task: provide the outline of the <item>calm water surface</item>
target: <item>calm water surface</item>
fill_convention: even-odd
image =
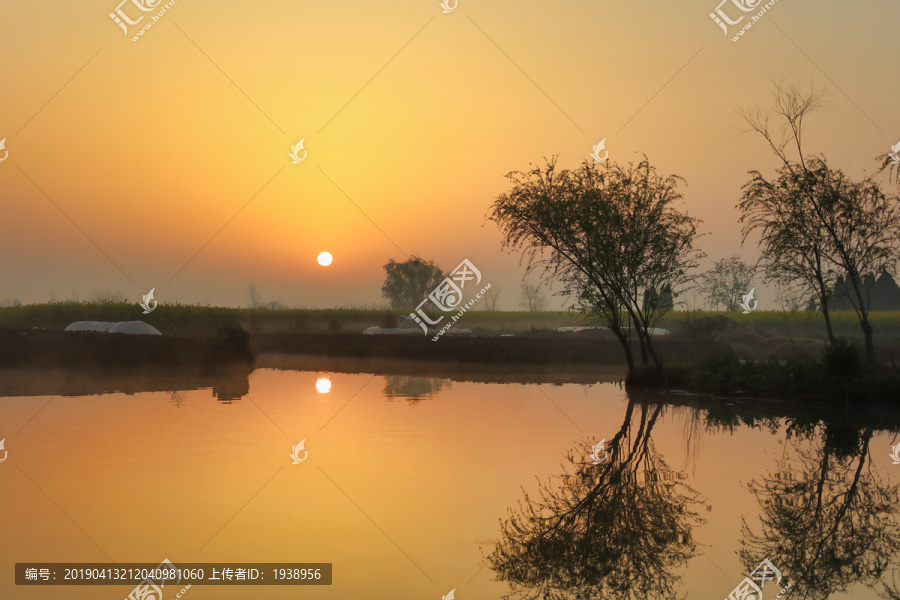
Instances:
[[[132,586],[17,588],[12,581],[15,562],[228,562],[333,562],[332,587],[192,587],[184,597],[197,600],[208,598],[439,599],[453,589],[458,600],[512,598],[726,598],[756,564],[768,557],[795,586],[791,598],[875,598],[900,580],[894,577],[900,543],[896,516],[898,472],[888,455],[896,435],[875,427],[849,428],[838,423],[801,428],[783,419],[726,424],[699,409],[640,403],[616,383],[479,383],[431,377],[262,369],[251,372],[247,393],[213,395],[211,389],[72,395],[10,395],[0,398],[0,439],[6,438],[7,460],[0,465],[0,598],[121,599]],[[300,465],[291,464],[290,449],[303,439],[309,455]],[[607,462],[593,465],[591,447],[605,437]],[[762,598],[774,598],[782,587],[770,581]],[[80,384],[49,372],[45,380]]]

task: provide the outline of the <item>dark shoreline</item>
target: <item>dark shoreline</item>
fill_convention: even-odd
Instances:
[[[275,354],[391,360],[428,361],[464,364],[489,370],[495,365],[536,365],[623,366],[622,349],[618,342],[588,334],[546,332],[509,337],[497,336],[447,336],[436,342],[420,335],[366,335],[359,333],[329,333],[258,335],[250,337],[249,341],[200,337],[155,336],[83,332],[1,330],[0,335],[0,367],[89,367],[93,368],[140,367],[195,367],[250,363],[256,355]],[[667,362],[685,362],[699,359],[711,353],[730,351],[726,345],[659,339],[656,348]]]
[[[48,331],[40,330],[21,331],[11,330],[0,330],[0,368],[11,367],[149,368],[162,367],[215,367],[219,365],[244,364],[252,363],[253,357],[244,343],[234,343],[230,340],[210,338],[191,338],[113,333]]]
[[[661,372],[641,371],[628,377],[617,341],[567,334],[508,337],[449,337],[436,342],[414,336],[369,336],[348,333],[258,336],[249,339],[255,358],[222,347],[221,340],[81,332],[1,331],[0,340],[0,397],[55,396],[78,396],[109,393],[174,392],[182,390],[211,389],[213,397],[223,402],[239,401],[249,393],[253,369],[293,370],[344,373],[369,373],[374,376],[443,379],[484,383],[512,383],[544,385],[622,383],[629,396],[646,403],[691,407],[704,411],[707,420],[724,425],[782,417],[809,424],[822,420],[900,429],[900,394],[862,400],[843,393],[836,397],[789,388],[786,377],[750,379],[770,385],[764,389],[753,389],[734,379],[733,372],[722,378],[712,362],[735,362],[731,349],[723,345],[659,339],[658,349],[670,366]],[[886,369],[886,380],[893,382],[897,375]]]

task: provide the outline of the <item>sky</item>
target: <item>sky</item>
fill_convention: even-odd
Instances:
[[[496,226],[485,218],[493,199],[509,187],[505,174],[558,155],[561,167],[576,168],[604,137],[610,160],[626,165],[646,154],[659,171],[685,177],[683,209],[702,220],[704,268],[733,253],[752,263],[759,255],[753,238],[742,246],[736,206],[749,169],[770,173],[779,165],[761,138],[748,134],[737,110],[769,103],[772,78],[783,77],[826,89],[828,106],[808,119],[806,149],[856,177],[878,169],[876,158],[900,140],[896,36],[900,3],[884,0],[853,4],[829,0],[777,0],[736,43],[730,39],[765,3],[745,14],[729,0],[720,9],[732,19],[749,15],[726,36],[710,17],[717,1],[650,2],[460,0],[445,14],[437,0],[298,2],[294,0],[177,0],[134,42],[131,38],[166,5],[139,11],[140,0],[31,1],[5,0],[0,4],[0,136],[8,153],[0,168],[0,301],[16,297],[24,303],[89,298],[99,290],[118,291],[138,303],[151,287],[158,301],[246,307],[252,282],[262,300],[309,308],[380,303],[385,262],[418,254],[449,271],[467,257],[499,293],[498,308],[517,309],[523,272],[518,256],[502,250]],[[126,32],[108,16],[118,8],[130,19],[145,18]],[[306,158],[294,165],[288,153],[302,138]],[[322,250],[334,254],[332,266],[320,267],[315,258]]]

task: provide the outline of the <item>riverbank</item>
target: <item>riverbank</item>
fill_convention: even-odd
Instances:
[[[588,332],[535,332],[510,337],[467,335],[445,337],[436,342],[421,335],[308,334],[284,335],[260,335],[251,337],[251,348],[257,353],[276,353],[327,357],[370,358],[429,361],[441,361],[479,365],[513,364],[528,365],[624,365],[623,351],[618,341]],[[660,339],[654,342],[659,353],[666,361],[681,362],[696,360],[711,353],[728,351],[728,347],[721,344],[698,345],[686,340],[672,340]]]
[[[253,336],[325,333],[360,333],[368,327],[389,326],[408,311],[387,311],[380,309],[237,308],[172,304],[161,304],[151,314],[145,315],[135,303],[57,302],[0,308],[0,330],[30,331],[34,328],[60,331],[74,321],[129,321],[140,319],[167,335],[194,337],[212,337],[221,327],[239,325]],[[685,325],[709,317],[725,316],[739,325],[754,328],[769,335],[787,339],[810,338],[825,340],[825,325],[821,313],[812,311],[757,311],[746,315],[739,312],[693,311],[669,311],[655,326],[676,333]],[[535,330],[554,330],[560,327],[582,327],[594,325],[583,314],[567,311],[470,311],[453,326],[468,329],[479,336],[520,335]],[[900,358],[900,311],[884,311],[870,313],[877,349],[886,351],[893,348]],[[859,343],[861,339],[856,315],[851,311],[834,311],[831,316],[835,334]]]
[[[661,371],[640,370],[627,376],[626,383],[633,388],[656,392],[679,391],[723,398],[786,400],[798,405],[809,404],[827,404],[837,406],[858,407],[864,404],[888,404],[900,407],[900,370],[893,366],[861,364],[853,347],[839,345],[835,351],[826,353],[818,360],[809,357],[785,360],[741,361],[732,354],[711,355],[700,361],[669,366]]]
[[[249,336],[240,329],[224,328],[217,335],[207,338],[140,335],[78,331],[69,332],[32,330],[28,331],[0,330],[0,368],[19,367],[51,368],[59,367],[108,368],[153,368],[210,367],[253,362],[253,355],[249,348]]]
[[[212,366],[253,361],[257,354],[275,354],[354,359],[429,361],[471,365],[473,369],[489,368],[495,365],[533,365],[618,366],[623,364],[622,349],[618,342],[590,332],[539,332],[512,337],[492,336],[449,336],[436,342],[419,335],[374,336],[357,333],[323,333],[280,335],[250,335],[240,329],[226,328],[214,337],[152,336],[89,332],[31,331],[0,331],[0,367],[38,367],[77,366],[98,368]],[[728,352],[727,346],[713,343],[697,344],[687,340],[659,339],[656,348],[666,361],[679,362],[697,360],[711,353]]]

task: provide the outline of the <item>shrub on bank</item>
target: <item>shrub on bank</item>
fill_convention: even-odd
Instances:
[[[858,347],[843,339],[825,348],[821,360],[802,358],[780,361],[773,358],[767,361],[741,361],[732,354],[711,355],[701,362],[670,367],[659,373],[640,370],[628,376],[627,384],[668,389],[678,388],[720,395],[747,395],[759,397],[845,401],[897,401],[900,397],[900,372],[883,367],[870,367],[863,365]]]

